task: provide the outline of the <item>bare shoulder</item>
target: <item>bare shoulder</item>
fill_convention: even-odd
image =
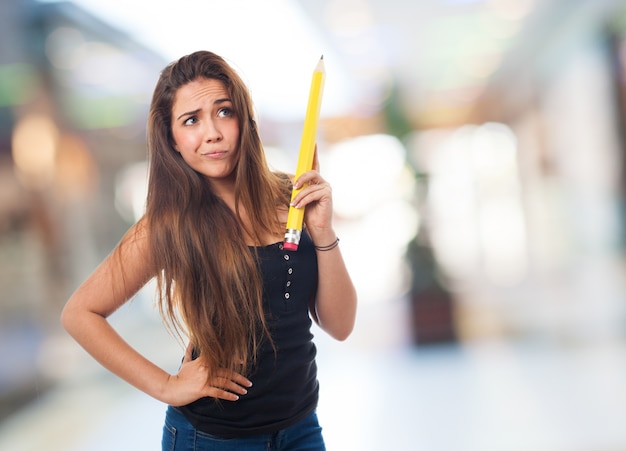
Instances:
[[[149,242],[149,238],[148,225],[146,220],[142,218],[136,223],[125,233],[112,255],[118,254],[118,256],[125,265],[131,265],[129,267],[138,266],[144,269],[140,272],[149,271],[152,261]]]
[[[121,239],[119,246],[143,247],[147,245],[148,241],[148,226],[147,222],[145,218],[141,218],[138,222],[131,226]]]
[[[113,250],[101,264],[99,270],[107,274],[116,275],[127,280],[131,280],[137,284],[141,283],[150,278],[155,272],[152,268],[149,242],[146,221],[142,219],[130,227]]]

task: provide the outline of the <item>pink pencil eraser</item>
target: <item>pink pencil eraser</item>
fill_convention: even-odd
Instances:
[[[298,247],[298,244],[289,242],[284,242],[283,247],[286,250],[293,251],[297,251]]]

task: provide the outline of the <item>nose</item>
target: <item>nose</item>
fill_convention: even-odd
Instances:
[[[205,142],[209,143],[213,142],[217,142],[222,141],[223,137],[217,125],[214,121],[209,120],[205,122]]]

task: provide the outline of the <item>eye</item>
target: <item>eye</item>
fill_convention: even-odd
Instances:
[[[183,125],[192,125],[196,123],[197,122],[197,118],[196,116],[192,116],[188,118],[183,122]]]
[[[231,108],[225,107],[226,108],[221,108],[218,112],[218,117],[224,118],[227,117],[232,117],[234,114],[233,110]]]

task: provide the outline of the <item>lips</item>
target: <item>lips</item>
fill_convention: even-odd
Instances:
[[[205,152],[201,154],[204,157],[212,159],[218,159],[226,155],[228,152],[224,150],[219,150],[221,151],[215,151]]]

